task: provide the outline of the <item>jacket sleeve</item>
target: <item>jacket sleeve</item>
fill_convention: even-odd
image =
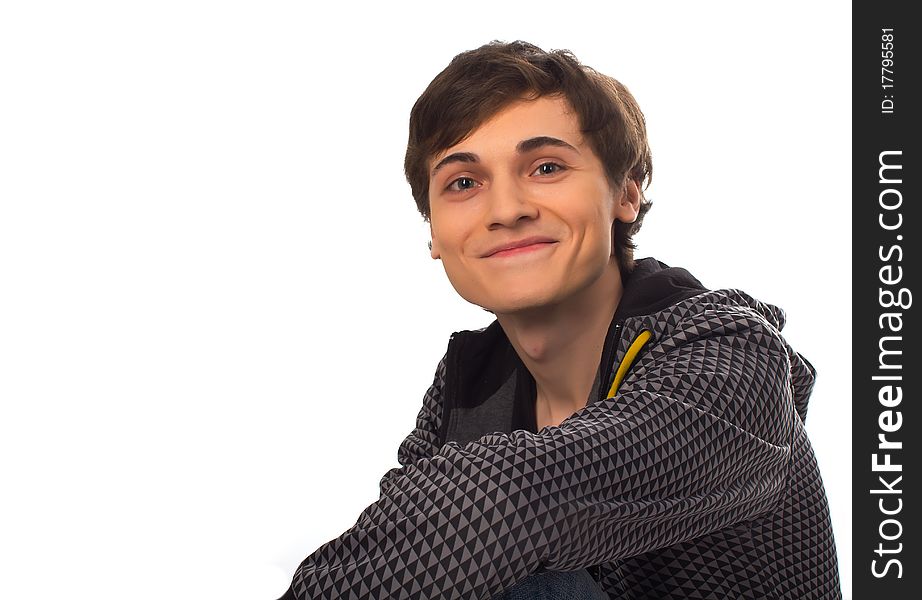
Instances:
[[[675,544],[768,512],[780,499],[789,468],[794,417],[788,356],[781,335],[757,313],[741,308],[722,308],[688,316],[644,352],[623,382],[616,397],[587,405],[556,427],[546,427],[536,434],[520,430],[491,434],[463,446],[449,441],[434,455],[398,468],[383,486],[381,497],[362,512],[354,526],[307,557],[296,572],[291,586],[296,598],[490,598],[534,572],[575,570]]]
[[[441,445],[439,438],[442,411],[441,396],[445,378],[445,368],[446,354],[438,364],[432,384],[424,395],[423,404],[416,419],[415,427],[405,438],[398,447],[398,462],[402,467],[406,467],[420,460],[430,458],[437,453]],[[382,498],[386,487],[391,480],[402,472],[402,468],[394,468],[385,473],[379,483]]]

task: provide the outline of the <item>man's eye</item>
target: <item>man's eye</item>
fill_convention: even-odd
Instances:
[[[469,177],[459,177],[450,183],[447,188],[450,191],[462,191],[472,189],[477,185],[476,181]]]
[[[534,172],[540,175],[552,175],[566,169],[562,165],[552,162],[547,162],[541,164]]]

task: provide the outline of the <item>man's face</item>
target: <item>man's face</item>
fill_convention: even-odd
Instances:
[[[621,191],[612,191],[600,161],[580,132],[578,118],[563,97],[541,97],[534,101],[517,101],[491,118],[458,144],[434,156],[429,162],[432,257],[441,259],[449,280],[458,293],[468,301],[500,314],[562,303],[597,282],[613,264],[611,231],[615,218],[629,223],[636,219],[640,192],[630,179]],[[521,246],[510,250],[496,250],[511,245]]]

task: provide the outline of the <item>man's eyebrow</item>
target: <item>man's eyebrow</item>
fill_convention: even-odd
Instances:
[[[519,142],[516,149],[520,155],[544,146],[551,146],[567,148],[579,154],[580,153],[577,148],[563,140],[548,136],[538,136]]]
[[[533,150],[546,146],[550,146],[566,148],[580,154],[579,150],[575,147],[567,142],[558,138],[547,136],[537,136],[519,142],[516,147],[517,154],[524,154]],[[430,176],[434,177],[441,168],[449,164],[458,162],[473,163],[479,162],[479,158],[476,154],[468,152],[461,152],[451,154],[445,157],[438,162],[431,171]]]
[[[441,168],[449,164],[457,162],[475,163],[479,161],[479,157],[475,154],[468,152],[460,152],[451,154],[445,157],[436,164],[429,175],[433,178]]]

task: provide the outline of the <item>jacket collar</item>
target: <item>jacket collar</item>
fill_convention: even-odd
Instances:
[[[623,283],[623,293],[614,316],[614,320],[622,321],[629,317],[640,316],[660,311],[679,302],[708,290],[700,281],[684,268],[672,267],[652,257],[648,257],[636,261],[635,268]]]

